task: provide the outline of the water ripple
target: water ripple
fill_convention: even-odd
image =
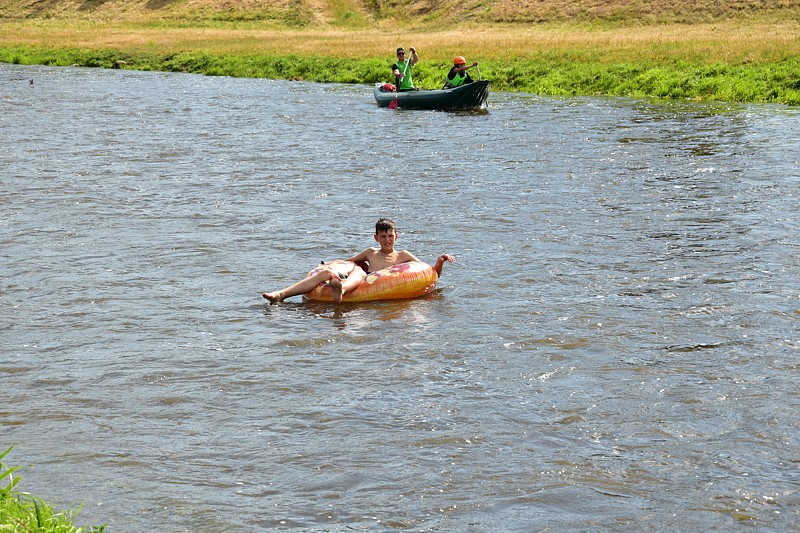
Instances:
[[[80,519],[124,529],[189,531],[446,529],[483,531],[675,529],[734,530],[751,521],[765,531],[789,531],[800,508],[792,452],[798,445],[796,416],[800,305],[796,109],[776,106],[591,98],[559,99],[492,93],[488,114],[387,111],[371,102],[370,88],[139,72],[2,65],[0,178],[0,355],[2,426],[16,463],[37,465],[25,472],[24,489],[63,503],[86,499]],[[292,283],[320,261],[347,256],[370,245],[373,220],[388,214],[401,225],[398,245],[431,262],[442,252],[455,253],[434,294],[419,300],[342,306],[296,301],[264,306],[259,292]]]

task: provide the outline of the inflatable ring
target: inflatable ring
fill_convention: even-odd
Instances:
[[[347,302],[357,302],[382,300],[416,298],[428,294],[434,290],[438,279],[438,275],[431,265],[420,261],[413,261],[399,264],[367,274],[364,280],[353,290],[345,295],[342,301]],[[342,260],[334,260],[318,267],[309,272],[308,276],[314,275],[324,268],[331,269],[338,273],[347,275],[357,266],[353,262]],[[319,285],[304,295],[306,299],[317,301],[333,301],[333,292],[328,281]]]

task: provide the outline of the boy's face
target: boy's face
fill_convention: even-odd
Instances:
[[[397,239],[397,234],[395,230],[390,230],[386,231],[380,231],[376,233],[374,237],[376,242],[380,243],[381,250],[385,252],[389,252],[393,251],[395,243]]]

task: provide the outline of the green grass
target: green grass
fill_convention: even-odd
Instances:
[[[103,0],[83,9],[66,0],[33,3],[21,0],[0,0],[0,61],[21,64],[69,65],[108,68],[115,64],[128,69],[183,72],[226,76],[369,84],[392,80],[389,71],[397,45],[416,46],[422,58],[412,74],[418,88],[440,88],[456,54],[479,61],[482,77],[492,82],[492,90],[529,92],[549,96],[617,96],[800,104],[800,7],[761,0],[745,0],[731,4],[705,0],[688,5],[681,0],[662,0],[635,4],[622,0],[599,3],[581,0],[566,5],[556,0],[521,3],[511,0],[444,0],[430,5],[411,0],[354,2],[350,0],[233,0],[221,3],[210,0],[183,2]],[[396,11],[404,16],[390,17]]]
[[[655,62],[629,62],[565,61],[558,59],[515,59],[482,61],[480,67],[482,77],[491,81],[493,90],[530,92],[543,95],[562,96],[589,95],[667,98],[772,103],[800,105],[800,57],[794,56],[782,60],[753,63],[726,63],[700,64],[677,59]],[[12,63],[111,68],[116,61],[124,61],[123,68],[140,70],[197,73],[206,75],[367,84],[389,81],[389,59],[353,59],[330,57],[271,54],[230,54],[193,51],[162,54],[157,53],[67,48],[55,49],[5,46],[0,48],[0,62]],[[422,61],[414,70],[415,84],[421,88],[440,88],[450,64],[445,60]]]
[[[8,467],[3,461],[7,454],[11,451],[12,447],[0,454],[0,532],[19,533],[81,533],[85,531],[102,532],[106,526],[91,527],[87,530],[74,525],[80,511],[80,507],[57,512],[40,498],[25,492],[15,490],[21,478],[15,475],[20,467]]]

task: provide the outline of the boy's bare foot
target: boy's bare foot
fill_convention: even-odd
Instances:
[[[341,279],[337,276],[330,280],[330,284],[333,291],[333,302],[337,304],[341,303],[343,294],[342,285]]]
[[[280,292],[275,292],[271,293],[263,293],[262,296],[266,299],[270,301],[272,303],[277,303],[282,301],[283,299]]]

